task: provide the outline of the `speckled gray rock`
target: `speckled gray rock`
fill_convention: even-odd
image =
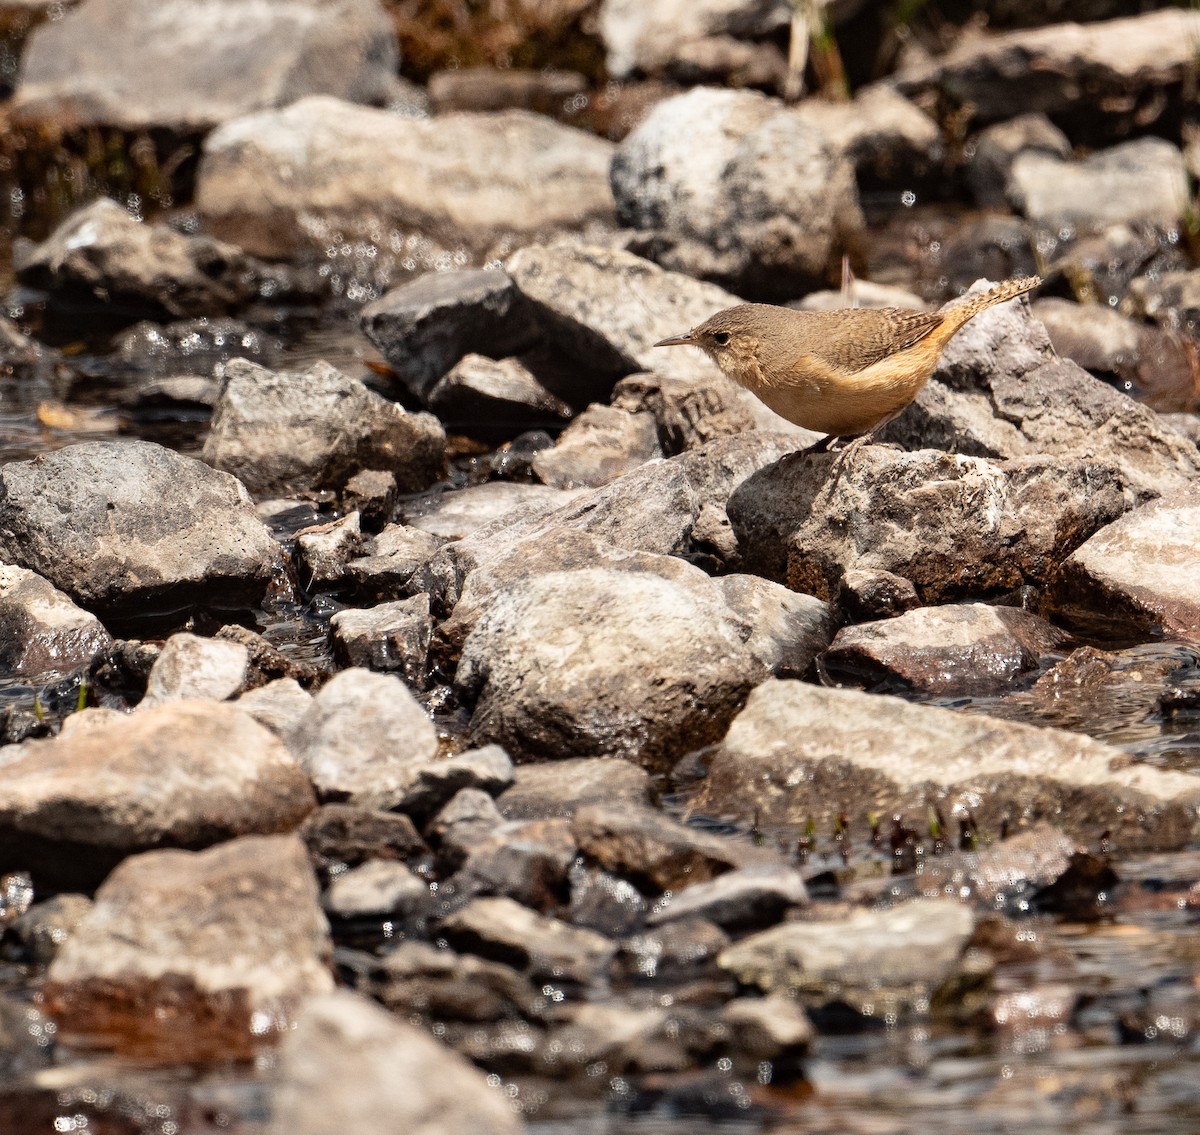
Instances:
[[[383,243],[380,232],[415,238],[412,264],[433,267],[441,252],[450,252],[447,267],[461,251],[480,258],[503,239],[529,240],[550,232],[613,224],[613,202],[607,180],[612,144],[530,112],[508,111],[492,114],[452,114],[429,121],[356,106],[334,98],[310,96],[281,110],[249,115],[225,124],[207,137],[197,177],[196,206],[213,233],[269,260],[315,253],[323,255],[333,234]]]
[[[232,477],[152,443],[131,440],[80,443],[25,462],[12,462],[0,468],[0,558],[34,570],[84,606],[102,615],[130,615],[207,603],[229,607],[260,600],[281,561],[280,550],[256,514],[246,490]]]
[[[337,488],[361,469],[385,469],[395,474],[400,489],[411,492],[425,487],[440,476],[444,466],[445,434],[437,420],[428,414],[408,412],[322,361],[301,372],[274,372],[243,360],[232,360],[225,369],[225,382],[204,447],[203,458],[215,467],[235,474],[252,492],[265,495],[324,488]]]
[[[1179,848],[1193,837],[1200,798],[1200,777],[1129,762],[1118,749],[1078,734],[910,703],[897,697],[823,688],[795,681],[768,681],[754,691],[715,753],[695,804],[697,810],[771,823],[814,823],[827,830],[839,814],[864,825],[868,813],[922,817],[934,798],[948,821],[972,815],[981,830],[997,832],[1006,824],[1015,829],[1046,820],[1088,842],[1108,828],[1114,841],[1124,848]]]
[[[115,861],[130,852],[161,846],[201,846],[243,834],[291,830],[316,805],[307,776],[275,736],[237,707],[210,701],[180,700],[150,708],[132,715],[102,716],[86,728],[73,728],[57,737],[5,748],[0,766],[0,839],[4,869],[28,869],[54,883],[73,878],[94,884]]]
[[[492,481],[446,492],[411,503],[404,508],[403,514],[407,524],[445,540],[461,540],[480,530],[489,530],[495,523],[518,522],[523,515],[539,515],[566,505],[579,494],[548,486],[499,481]]]
[[[742,984],[755,985],[767,992],[792,990],[809,1007],[821,1007],[834,1000],[842,1001],[869,1018],[889,1013],[927,1013],[929,1000],[963,973],[965,949],[975,926],[972,911],[951,899],[916,899],[884,910],[857,910],[845,918],[822,922],[789,923],[758,933],[731,946],[720,956],[718,965],[735,975]]]
[[[700,569],[663,556],[659,574],[598,568],[540,574],[497,590],[464,644],[454,683],[473,711],[470,736],[475,743],[498,741],[517,758],[622,755],[652,765],[714,740],[744,697],[769,671],[747,647],[739,623],[724,602],[719,588]]]
[[[360,1135],[474,1135],[519,1135],[525,1128],[503,1093],[489,1086],[481,1072],[423,1031],[378,1007],[370,1000],[345,991],[310,1001],[282,1049],[272,1088],[273,1104],[269,1135],[325,1135],[332,1130]]]
[[[418,528],[390,523],[377,535],[371,539],[363,550],[365,554],[348,562],[345,572],[359,593],[379,599],[389,598],[404,593],[407,584],[419,567],[432,557],[444,542],[442,538]]]
[[[469,353],[497,358],[518,354],[537,342],[537,330],[511,279],[500,268],[429,271],[395,288],[363,308],[360,318],[362,328],[413,394],[423,399],[443,375]]]
[[[82,1047],[107,1049],[129,1057],[162,1060],[248,1059],[261,1046],[275,1043],[288,1031],[300,1006],[311,996],[332,990],[329,929],[319,905],[317,885],[303,845],[296,835],[240,838],[201,852],[162,850],[131,857],[115,869],[97,892],[95,906],[53,962],[42,992],[58,1026],[58,1035]]]
[[[299,757],[322,798],[345,800],[372,807],[390,807],[407,782],[412,769],[432,759],[437,749],[437,736],[432,722],[400,678],[353,668],[337,674],[319,691],[299,727],[302,740]]]
[[[364,545],[360,513],[352,512],[336,520],[302,529],[296,533],[296,560],[303,582],[309,587],[333,584],[341,579],[350,560],[359,556]]]
[[[649,460],[663,456],[659,446],[657,422],[650,413],[633,413],[611,406],[593,404],[575,419],[560,436],[554,446],[535,455],[532,462],[533,471],[542,482],[558,488],[598,487],[611,481]]]
[[[1187,177],[1180,148],[1160,138],[1141,138],[1096,153],[1077,163],[1040,151],[1029,150],[1017,156],[1012,164],[1006,193],[1012,205],[1029,219],[1054,227],[1070,225],[1093,232],[1121,222],[1143,222],[1168,227],[1179,224],[1188,204]]]
[[[144,699],[138,706],[147,706],[178,699],[199,698],[221,701],[233,698],[244,690],[250,677],[250,653],[243,644],[219,639],[205,638],[188,633],[177,633],[168,639],[151,669]]]
[[[791,110],[756,93],[700,88],[660,103],[619,147],[612,165],[612,183],[620,221],[652,238],[654,257],[662,266],[716,281],[757,298],[791,298],[819,281],[863,223],[852,165],[830,145],[824,133]]]
[[[1015,608],[974,603],[919,608],[893,618],[842,628],[820,660],[822,674],[842,685],[909,690],[935,696],[956,697],[1009,692],[1023,674],[1036,669],[1042,657],[1065,647],[1070,636],[1034,614]]]
[[[1196,550],[1200,543],[1200,488],[1183,491],[1142,506],[1097,533],[1066,559],[1052,599],[1060,615],[1085,627],[1116,626],[1141,634],[1190,639],[1200,638],[1200,599],[1196,585]]]
[[[1116,472],[1104,464],[1033,456],[1000,463],[925,450],[906,454],[879,445],[861,449],[835,482],[832,469],[837,456],[791,455],[746,480],[729,499],[728,511],[747,567],[797,590],[832,600],[849,570],[883,570],[910,580],[926,603],[1001,593],[1028,582],[1047,582],[1057,565],[1090,535],[1125,511],[1124,499]]]
[[[54,671],[63,673],[84,665],[112,646],[113,639],[94,615],[76,606],[68,596],[34,572],[24,568],[0,564],[0,672],[34,677]]]
[[[615,758],[577,758],[519,766],[515,769],[513,785],[500,795],[498,805],[505,819],[572,817],[579,807],[593,803],[628,805],[644,805],[650,802],[652,787],[649,773],[631,762]]]
[[[142,223],[114,201],[102,198],[69,215],[44,242],[26,250],[15,265],[18,279],[28,286],[48,291],[67,303],[97,304],[131,314],[148,314],[161,319],[227,314],[255,297],[262,278],[261,266],[233,246],[204,235],[185,235],[163,224]]]

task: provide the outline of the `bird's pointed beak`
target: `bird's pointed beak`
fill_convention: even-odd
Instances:
[[[695,341],[691,331],[684,334],[666,338],[654,344],[655,347],[661,347],[677,345],[694,345]]]

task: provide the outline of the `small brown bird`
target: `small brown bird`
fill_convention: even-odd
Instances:
[[[728,377],[750,390],[775,412],[796,425],[827,434],[810,449],[823,452],[835,438],[855,439],[854,446],[869,441],[874,432],[893,419],[913,400],[932,373],[948,340],[969,320],[987,308],[1030,291],[1042,282],[1038,277],[1018,277],[934,312],[893,308],[804,311],[764,304],[742,304],[720,312],[685,334],[661,340],[656,346],[690,345],[703,349]]]

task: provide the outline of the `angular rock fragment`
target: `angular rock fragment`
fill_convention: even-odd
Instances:
[[[390,808],[407,783],[411,770],[433,758],[439,742],[432,722],[400,678],[352,668],[336,675],[319,691],[300,725],[299,759],[308,772],[319,794],[326,800],[346,800],[372,807]]]
[[[790,299],[819,282],[863,223],[852,166],[802,114],[753,92],[699,88],[659,103],[618,148],[612,167],[612,184],[620,221],[645,235],[656,261],[670,269],[713,280],[755,298]]]
[[[1066,160],[1071,154],[1070,140],[1042,113],[1027,113],[991,126],[980,132],[969,146],[968,153],[967,179],[978,205],[985,208],[1008,207],[1007,192],[1013,163],[1021,154],[1036,152]]]
[[[1200,270],[1152,273],[1131,282],[1128,305],[1135,313],[1152,319],[1163,328],[1195,339],[1200,337]]]
[[[98,0],[38,27],[27,46],[17,97],[23,115],[35,119],[69,120],[80,126],[116,127],[132,131],[160,128],[182,133],[200,133],[223,121],[267,107],[285,105],[307,94],[324,93],[356,102],[382,102],[388,97],[397,64],[395,36],[384,10],[372,0],[341,0],[333,7],[318,0],[297,0],[246,9],[196,0],[176,0],[165,6],[153,0]]]
[[[784,913],[792,908],[806,906],[810,900],[802,877],[796,869],[779,864],[762,864],[738,868],[706,881],[697,882],[678,892],[670,891],[657,901],[647,920],[651,926],[695,916],[713,922],[727,930],[743,930],[767,926],[781,920]]]
[[[842,628],[820,660],[821,672],[838,683],[863,687],[913,691],[936,696],[958,697],[1008,692],[1024,673],[1035,670],[1043,656],[1064,647],[1070,636],[1039,617],[1016,608],[974,603],[921,608],[881,621]]]
[[[230,608],[259,601],[280,563],[280,550],[256,515],[245,489],[232,477],[152,443],[124,440],[78,443],[26,462],[12,462],[0,468],[0,558],[36,571],[84,606],[103,615],[128,616],[204,604]]]
[[[631,762],[615,758],[600,757],[567,759],[559,761],[518,766],[513,772],[513,784],[500,795],[498,803],[501,812],[506,819],[527,819],[560,817],[571,818],[582,805],[597,803],[632,806],[649,803],[652,790],[648,772]]]
[[[34,572],[20,567],[0,564],[0,672],[35,677],[54,671],[63,673],[87,664],[112,646],[113,640],[98,619],[75,605],[68,596]]]
[[[554,911],[560,906],[568,891],[568,870],[578,854],[570,823],[566,818],[503,823],[470,849],[454,878],[454,885],[459,893],[469,896],[494,895],[509,897],[531,908],[543,911]]]
[[[68,216],[46,240],[25,252],[15,266],[20,282],[51,293],[66,304],[100,305],[126,315],[128,321],[146,314],[164,320],[229,314],[255,297],[262,279],[259,265],[238,248],[202,235],[184,235],[165,225],[142,223],[113,200],[102,198]]]
[[[450,757],[414,767],[394,808],[415,818],[417,822],[424,823],[463,789],[475,789],[495,797],[513,785],[515,771],[509,755],[498,745],[489,745],[482,748],[469,750]]]
[[[73,729],[53,738],[6,747],[0,770],[0,869],[25,868],[52,886],[92,886],[123,855],[160,846],[199,847],[238,835],[292,830],[316,804],[307,776],[274,735],[235,706],[209,701],[181,700],[156,706],[129,716],[104,717],[88,728]]]
[[[325,911],[342,918],[387,917],[405,917],[418,911],[429,899],[429,884],[401,863],[385,859],[372,859],[338,875],[332,880],[324,898]]]
[[[337,863],[352,867],[369,861],[398,860],[406,862],[429,856],[429,849],[420,836],[408,816],[349,804],[322,804],[306,819],[299,832],[314,862],[323,869]]]
[[[573,421],[562,434],[554,446],[535,455],[532,462],[533,471],[543,483],[562,489],[597,487],[611,481],[648,461],[663,456],[659,447],[657,423],[651,414],[632,414],[612,406],[593,404]]]
[[[768,681],[756,689],[713,757],[694,807],[724,817],[829,827],[839,815],[864,824],[870,815],[924,817],[933,801],[951,825],[959,818],[973,821],[981,833],[1019,828],[1045,820],[1087,842],[1109,830],[1113,843],[1125,849],[1179,847],[1191,838],[1200,801],[1200,777],[1136,764],[1118,749],[1077,734],[910,703],[895,697],[821,688],[798,682]]]
[[[214,233],[267,260],[326,253],[326,241],[339,232],[343,239],[378,239],[379,232],[417,238],[413,251],[431,268],[441,252],[463,251],[480,258],[503,239],[529,240],[551,232],[613,223],[613,203],[608,181],[612,144],[527,111],[450,115],[431,121],[351,105],[336,98],[309,96],[281,110],[248,115],[225,124],[207,137],[197,179],[196,206]]]
[[[721,1009],[721,1019],[731,1033],[731,1045],[736,1059],[749,1071],[757,1071],[763,1060],[772,1065],[773,1080],[795,1078],[802,1073],[801,1061],[816,1038],[816,1031],[810,1019],[795,999],[785,994],[773,994],[761,998],[740,997],[727,1002]]]
[[[335,654],[344,665],[378,671],[396,672],[414,687],[424,686],[427,677],[428,655],[433,629],[428,596],[421,594],[406,600],[382,604],[365,610],[347,609],[335,614],[329,624]]]
[[[426,487],[442,473],[446,437],[439,423],[430,414],[408,413],[322,361],[299,373],[276,372],[236,359],[226,366],[225,383],[204,448],[204,459],[217,468],[235,474],[253,493],[268,495],[323,488],[339,488],[361,469],[384,469],[393,473],[401,490],[414,491]]]
[[[717,958],[730,943],[730,936],[713,922],[697,917],[671,921],[623,939],[616,963],[619,972],[630,979],[645,982],[683,984],[694,982],[719,983],[721,974],[716,965]]]
[[[403,510],[406,523],[444,540],[461,540],[478,530],[490,528],[494,522],[505,519],[517,520],[522,512],[537,514],[547,512],[572,500],[578,494],[547,486],[494,481],[445,492],[435,497],[412,503]]]
[[[349,561],[361,552],[363,543],[360,515],[355,511],[334,521],[304,528],[296,533],[296,557],[302,580],[310,587],[334,584],[342,578]]]
[[[53,962],[42,992],[64,1042],[160,1063],[249,1057],[286,1034],[305,1000],[333,989],[328,926],[320,908],[316,883],[301,841],[292,835],[241,838],[198,853],[174,850],[148,852],[124,861],[98,890],[93,909]]]
[[[974,915],[964,906],[950,899],[918,899],[884,910],[857,910],[845,918],[822,922],[793,922],[769,929],[728,947],[717,963],[745,985],[755,985],[767,992],[790,991],[809,1009],[819,1009],[835,1001],[843,1002],[866,1017],[886,1013],[927,1013],[929,1000],[958,983],[977,987],[988,976],[972,973],[962,957],[974,928]]]
[[[178,699],[209,699],[220,701],[231,699],[244,690],[251,676],[249,650],[239,643],[201,637],[187,633],[180,633],[169,637],[150,671],[145,700],[140,704],[147,706]]]
[[[523,430],[542,426],[553,427],[570,420],[571,406],[549,392],[520,360],[508,358],[497,361],[478,355],[467,355],[446,373],[428,393],[428,406],[451,429],[464,430],[477,437],[508,438]]]
[[[344,514],[358,512],[363,530],[372,533],[379,533],[388,522],[394,509],[398,487],[394,473],[381,470],[363,470],[351,476],[343,488],[341,499]]]
[[[1122,628],[1137,634],[1200,639],[1200,600],[1196,585],[1196,551],[1200,537],[1200,491],[1193,489],[1171,494],[1137,509],[1096,533],[1065,561],[1053,594],[1054,607],[1063,618],[1084,627],[1102,627],[1110,634]]]
[[[363,308],[360,318],[362,328],[411,392],[423,401],[441,378],[465,356],[475,354],[496,359],[516,355],[536,344],[538,331],[511,278],[502,269],[486,268],[427,272],[395,288]]]
[[[439,537],[422,529],[403,525],[389,524],[367,544],[364,550],[366,554],[350,561],[346,567],[346,574],[360,593],[379,599],[389,598],[402,593],[417,569],[432,557],[444,541]]]
[[[503,825],[503,819],[491,795],[480,788],[466,787],[458,790],[427,826],[425,830],[427,836],[437,847],[442,864],[449,870],[458,869],[475,848],[484,845]]]

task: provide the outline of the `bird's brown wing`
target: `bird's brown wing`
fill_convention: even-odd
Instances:
[[[853,374],[915,344],[928,335],[945,319],[942,313],[891,308],[871,309],[864,308],[808,314],[822,318],[811,324],[814,332],[805,352],[843,374]]]

